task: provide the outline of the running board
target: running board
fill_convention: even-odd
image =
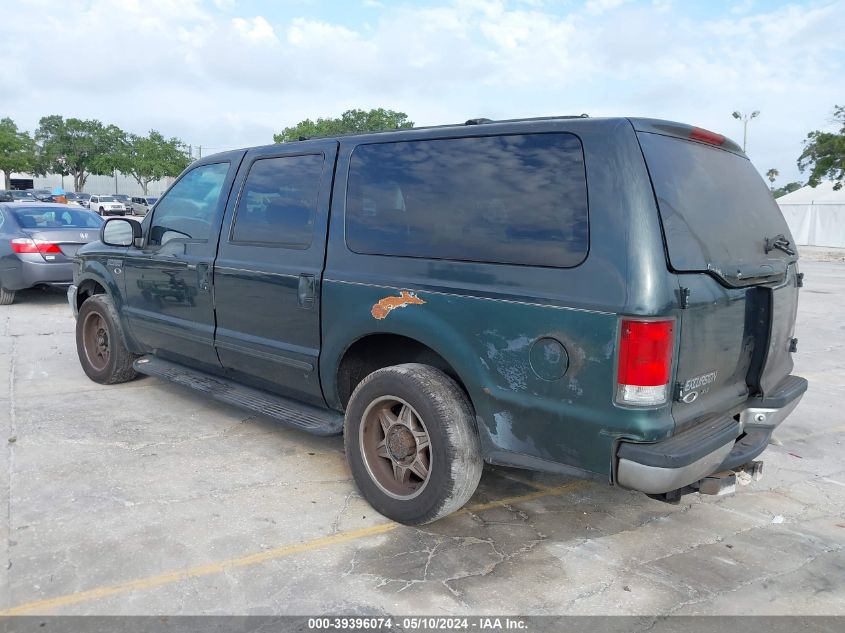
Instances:
[[[315,435],[324,436],[336,435],[343,432],[343,415],[335,411],[316,407],[236,383],[228,379],[212,375],[152,356],[144,356],[134,362],[133,366],[136,371],[143,374],[161,378],[206,394],[219,401],[269,417],[290,426]]]

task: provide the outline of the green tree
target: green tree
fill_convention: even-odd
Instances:
[[[9,117],[0,119],[0,170],[4,171],[5,181],[5,189],[11,189],[11,172],[29,172],[36,168],[36,147],[28,132],[18,130],[16,123]]]
[[[797,162],[800,171],[811,170],[807,183],[814,187],[824,179],[834,180],[834,190],[840,190],[845,182],[845,106],[834,106],[833,121],[840,126],[839,132],[823,132],[817,130],[809,133],[804,143],[804,149]]]
[[[110,175],[117,168],[123,154],[127,135],[115,125],[105,125],[97,120],[83,120],[75,118],[64,119],[59,114],[41,118],[34,140],[41,145],[41,158],[39,171],[68,175],[73,177],[75,191],[81,191],[89,175]]]
[[[773,186],[775,181],[779,175],[779,171],[774,168],[770,168],[766,173],[767,178]]]
[[[776,189],[773,189],[772,193],[774,198],[778,198],[801,188],[803,184],[799,182],[790,182],[784,186]]]
[[[367,132],[373,132],[412,128],[414,124],[405,113],[380,108],[367,111],[356,109],[346,111],[339,118],[319,118],[315,121],[306,119],[291,127],[287,127],[280,133],[274,135],[274,142],[279,143],[299,140],[302,137],[316,137],[331,136]]]
[[[146,196],[150,182],[170,176],[177,176],[190,162],[183,143],[177,138],[166,139],[158,132],[151,129],[147,136],[129,135],[123,145],[118,163],[118,169],[122,172],[132,176],[142,188]]]

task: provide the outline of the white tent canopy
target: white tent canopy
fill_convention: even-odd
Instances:
[[[816,187],[805,186],[776,200],[798,245],[804,245],[845,248],[845,187],[834,191],[833,182],[823,182]]]

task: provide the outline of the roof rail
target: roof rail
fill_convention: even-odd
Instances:
[[[375,134],[425,130],[454,127],[461,124],[446,124],[416,127],[407,129],[391,129],[379,131],[355,132],[351,132],[336,134],[322,135],[298,136],[298,141],[316,140]],[[464,125],[481,125],[503,123],[511,123],[537,121],[547,121],[571,119],[585,118],[589,118],[588,114],[584,113],[579,115],[545,116],[535,117],[494,120],[482,117],[469,119],[464,122]]]
[[[492,120],[488,118],[476,118],[470,119],[465,122],[465,125],[478,125],[496,123],[508,123],[519,122],[536,121],[583,118],[589,118],[589,114],[583,113],[579,115],[542,116],[538,117],[517,118],[509,119]]]

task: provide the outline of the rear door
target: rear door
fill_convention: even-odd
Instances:
[[[293,150],[280,145],[252,150],[247,154],[238,178],[239,194],[232,197],[226,213],[214,273],[217,325],[215,343],[222,365],[241,381],[285,395],[319,404],[323,403],[318,371],[320,343],[320,303],[330,197],[337,147],[336,141],[299,142]]]
[[[695,128],[680,127],[667,133],[640,131],[638,135],[655,191],[663,227],[670,268],[678,274],[679,292],[686,307],[682,312],[674,412],[679,425],[714,412],[724,411],[744,401],[748,396],[769,392],[791,372],[793,366],[790,351],[797,306],[797,273],[793,239],[779,209],[758,172],[741,152],[716,146],[722,137],[708,133],[698,135],[712,143],[691,140]]]

